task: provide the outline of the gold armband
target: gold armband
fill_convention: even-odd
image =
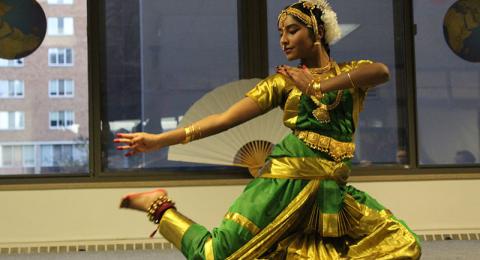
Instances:
[[[200,128],[195,126],[193,124],[185,128],[184,127],[185,134],[185,138],[183,142],[182,140],[182,144],[186,144],[190,142],[201,138],[201,133]]]

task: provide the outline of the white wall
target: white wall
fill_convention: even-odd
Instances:
[[[8,243],[117,239],[145,239],[154,227],[146,219],[144,214],[118,208],[119,199],[123,194],[133,191],[139,191],[143,189],[125,189],[86,189],[22,191],[0,191],[0,244]],[[480,230],[480,207],[476,200],[480,195],[480,180],[462,180],[456,181],[381,182],[365,183],[353,183],[357,188],[367,191],[390,209],[400,218],[406,220],[411,227],[420,233],[441,232],[472,232]],[[194,220],[205,225],[210,229],[219,223],[228,207],[244,187],[243,186],[217,186],[175,187],[167,189],[180,210]]]

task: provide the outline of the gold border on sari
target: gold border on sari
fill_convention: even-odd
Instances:
[[[284,125],[292,129],[294,129],[296,125],[298,118],[299,106],[302,94],[302,93],[299,89],[295,88],[293,88],[290,92],[284,107]]]
[[[421,255],[421,249],[416,238],[406,227],[393,217],[390,211],[386,209],[378,211],[358,202],[351,195],[346,194],[344,201],[343,218],[340,222],[344,222],[343,225],[348,225],[348,235],[356,240],[349,248],[348,255],[348,259],[395,259],[399,258],[406,259],[419,259]],[[361,234],[367,234],[366,236]]]
[[[204,250],[205,258],[207,260],[214,260],[214,255],[213,242],[212,238],[210,238],[205,242],[204,246]]]
[[[162,217],[158,226],[158,230],[161,235],[166,239],[172,243],[175,247],[181,250],[181,245],[182,239],[185,233],[188,229],[194,222],[178,212],[174,209],[168,209]]]
[[[274,220],[254,237],[226,259],[254,259],[259,257],[265,252],[286,233],[288,232],[291,227],[295,225],[304,212],[303,211],[312,201],[316,197],[312,194],[316,194],[320,185],[321,180],[311,180],[304,188]]]
[[[247,230],[254,236],[260,232],[261,230],[258,226],[246,217],[238,213],[234,213],[230,212],[225,215],[224,219],[233,221],[240,225],[243,228]]]
[[[345,184],[349,176],[350,170],[349,166],[342,162],[339,163],[316,157],[284,157],[280,158],[274,158],[270,160],[260,172],[260,178],[301,179],[334,179],[338,184]]]

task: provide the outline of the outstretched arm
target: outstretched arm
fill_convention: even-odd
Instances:
[[[255,101],[249,97],[245,97],[233,105],[223,113],[211,115],[194,123],[195,127],[201,132],[201,137],[207,137],[222,132],[249,120],[263,113],[263,112]],[[140,152],[147,152],[156,150],[168,146],[178,144],[184,141],[186,137],[184,128],[177,128],[177,129],[167,132],[159,134],[154,134],[139,132],[141,133],[118,134],[114,142],[121,144],[116,148],[119,150],[127,150],[126,156],[130,156]]]
[[[381,63],[374,63],[370,64],[361,64],[355,69],[347,73],[343,73],[339,76],[328,79],[321,82],[321,89],[323,93],[342,89],[346,89],[354,87],[359,88],[365,91],[370,87],[373,87],[386,82],[389,80],[389,71],[387,66]],[[290,78],[295,82],[297,87],[303,92],[307,94],[308,86],[313,79],[313,75],[309,72],[307,68],[297,68],[286,66],[280,66],[278,72]],[[351,77],[349,79],[348,73]],[[353,81],[354,86],[351,85]]]

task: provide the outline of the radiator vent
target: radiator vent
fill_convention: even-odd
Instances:
[[[170,250],[174,248],[172,244],[165,240],[161,239],[150,239],[148,240],[122,240],[114,241],[110,240],[106,241],[83,241],[36,243],[10,244],[0,244],[0,255],[19,254],[55,253],[78,252],[93,252],[116,251],[156,250]],[[480,240],[480,233],[455,233],[451,234],[424,234],[418,235],[421,241],[426,241],[462,240]]]
[[[55,253],[78,252],[93,252],[116,251],[125,251],[148,250],[170,250],[174,248],[173,245],[165,240],[152,239],[150,240],[124,240],[114,241],[110,240],[106,241],[95,241],[63,242],[58,242],[38,243],[32,244],[28,243],[12,245],[7,244],[0,245],[0,255],[19,254]]]
[[[480,233],[457,233],[453,234],[428,234],[418,235],[421,241],[433,241],[454,240],[480,240]]]

